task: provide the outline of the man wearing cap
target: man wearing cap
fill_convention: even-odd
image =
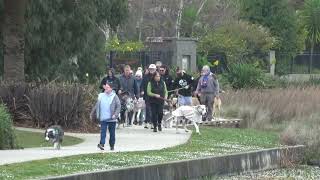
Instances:
[[[152,116],[151,107],[149,99],[149,96],[147,94],[147,87],[149,82],[152,78],[154,74],[156,71],[156,65],[154,64],[150,64],[148,69],[149,73],[148,74],[144,76],[140,87],[141,93],[142,96],[145,101],[146,108],[145,109],[145,128],[148,128],[148,122],[149,124],[153,121],[151,121]]]
[[[175,80],[174,81],[174,89],[181,89],[177,91],[178,97],[178,103],[180,106],[185,105],[192,105],[192,86],[194,78],[191,76],[185,73],[186,72],[178,67],[177,66],[176,72],[177,76]]]

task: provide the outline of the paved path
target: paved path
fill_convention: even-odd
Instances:
[[[175,129],[165,129],[161,132],[155,133],[149,129],[145,129],[141,126],[135,126],[133,127],[122,128],[116,130],[116,139],[115,152],[135,151],[150,150],[157,150],[178,145],[187,142],[190,137],[191,133],[186,133],[181,129],[181,134],[176,134]],[[44,159],[74,155],[82,154],[97,153],[102,152],[97,147],[100,135],[98,134],[88,134],[68,133],[64,133],[67,135],[77,137],[84,139],[84,142],[73,146],[62,147],[61,150],[54,150],[53,147],[29,148],[24,149],[20,150],[0,150],[0,165],[35,160]],[[29,131],[38,132],[44,133],[44,130],[24,128],[17,128],[17,129]],[[109,150],[105,150],[106,152],[110,152]],[[110,149],[107,146],[106,149]]]

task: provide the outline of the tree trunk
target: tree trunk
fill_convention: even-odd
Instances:
[[[139,24],[139,33],[138,40],[141,41],[142,35],[143,22],[144,18],[144,7],[145,3],[144,0],[140,0],[143,2],[141,2],[142,4],[140,17]]]
[[[180,36],[180,30],[182,15],[183,8],[184,4],[184,0],[180,0],[180,4],[179,6],[177,19],[176,24],[176,37],[179,38]]]
[[[24,71],[24,49],[25,45],[24,36],[24,29],[25,21],[24,17],[27,3],[28,0],[4,0],[4,18],[3,33],[4,55],[4,80],[7,82],[24,82],[25,78]]]
[[[194,27],[199,15],[200,15],[201,12],[203,8],[207,1],[208,0],[203,0],[197,12],[195,20],[192,24],[191,37],[193,35]]]

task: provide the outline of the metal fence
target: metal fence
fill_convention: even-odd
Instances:
[[[276,56],[277,62],[276,66],[276,70],[278,74],[315,74],[320,73],[320,53],[315,53],[312,55],[313,57],[311,62],[310,56],[311,58],[311,54],[307,52],[296,55],[297,56],[293,57],[288,56],[288,54],[284,53],[278,53]]]
[[[173,55],[173,51],[147,51],[127,52],[123,52],[111,51],[108,57],[108,66],[116,68],[118,70],[120,70],[121,66],[125,64],[129,65],[133,68],[142,67],[147,67],[149,64],[154,63],[157,61],[161,61],[162,63],[167,65],[170,66]]]

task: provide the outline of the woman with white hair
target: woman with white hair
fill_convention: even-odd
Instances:
[[[212,117],[212,113],[213,109],[214,98],[217,96],[219,96],[219,84],[216,76],[212,73],[211,74],[210,67],[206,65],[202,68],[201,76],[198,83],[197,88],[195,93],[199,95],[200,97],[201,104],[202,104],[206,105],[207,109],[207,116],[205,120],[210,121],[211,121]]]

